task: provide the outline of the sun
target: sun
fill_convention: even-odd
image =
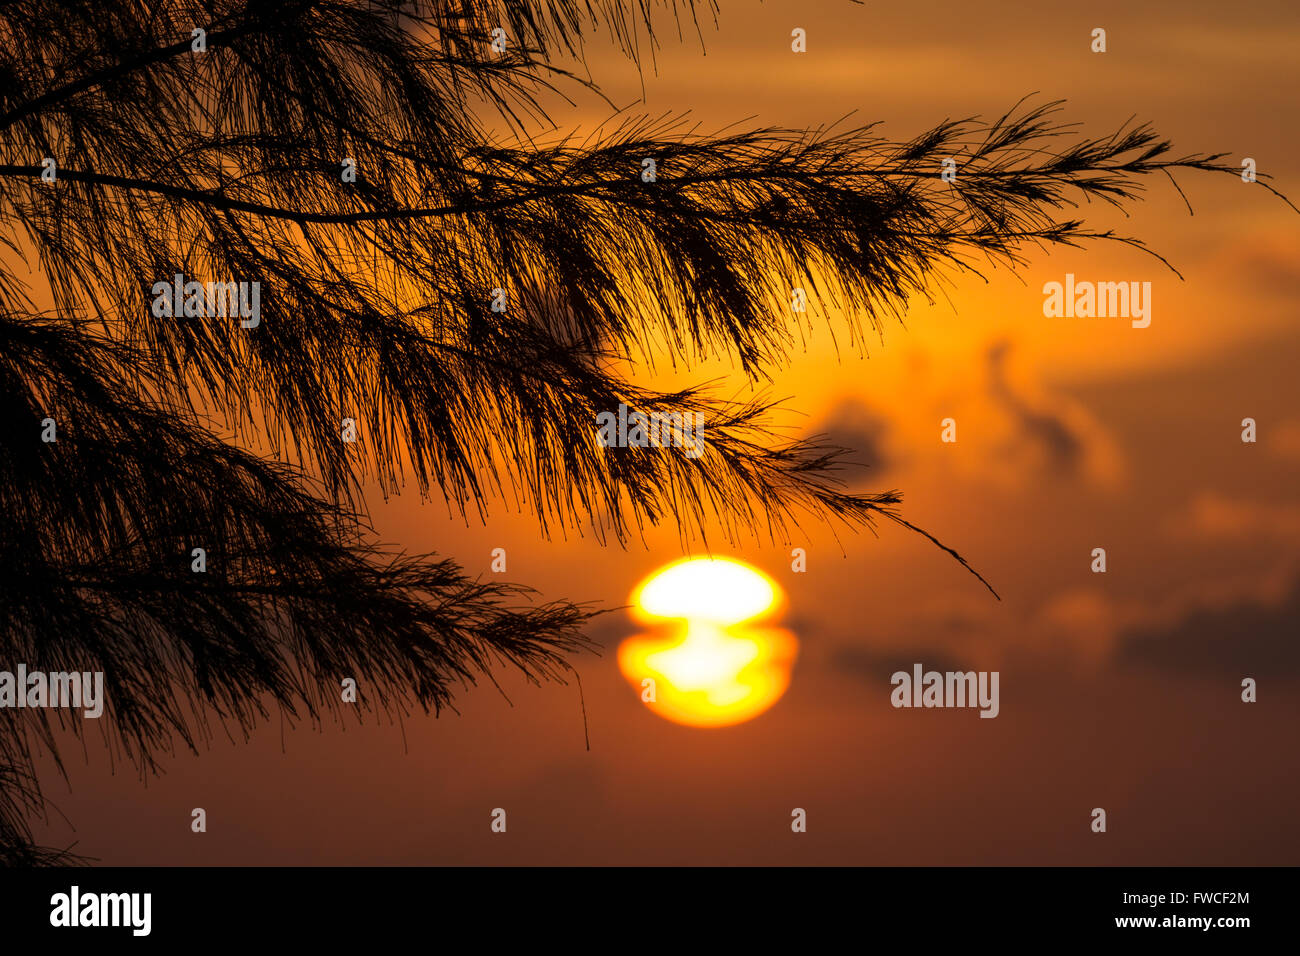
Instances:
[[[753,567],[731,558],[687,558],[664,567],[639,585],[632,597],[636,615],[656,629],[624,640],[618,650],[618,664],[623,674],[641,693],[642,699],[652,711],[676,723],[699,727],[721,727],[749,720],[771,707],[788,688],[798,642],[787,629],[759,624],[760,619],[773,616],[784,601],[777,583]]]

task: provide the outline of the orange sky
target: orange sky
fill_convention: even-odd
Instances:
[[[963,553],[1003,594],[1000,604],[943,553],[894,527],[847,538],[811,524],[790,544],[715,548],[751,560],[781,584],[802,649],[789,692],[768,714],[721,731],[676,726],[648,713],[616,669],[613,650],[636,626],[623,612],[607,616],[594,631],[606,653],[580,661],[593,750],[585,751],[577,688],[502,679],[513,706],[487,685],[461,695],[460,713],[390,725],[261,730],[252,741],[176,758],[146,788],[128,769],[111,776],[91,737],[89,764],[70,763],[72,791],[46,776],[48,797],[77,825],[78,850],[112,863],[1056,863],[1211,864],[1295,863],[1300,838],[1292,801],[1300,771],[1294,731],[1300,724],[1300,392],[1294,299],[1300,291],[1300,217],[1280,201],[1229,176],[1183,176],[1194,216],[1165,180],[1127,218],[1085,209],[1090,225],[1120,228],[1147,241],[1185,275],[1122,245],[1034,254],[1019,275],[959,276],[935,306],[916,301],[866,357],[836,352],[824,329],[771,385],[802,429],[829,432],[874,464],[855,483],[862,490],[902,489],[905,515]],[[641,74],[596,42],[588,64],[616,104],[632,106],[644,86],[646,114],[688,110],[708,128],[751,117],[754,124],[808,127],[852,117],[906,139],[948,117],[1000,114],[1026,94],[1068,99],[1066,118],[1099,136],[1132,117],[1150,121],[1182,151],[1251,156],[1292,197],[1300,196],[1294,44],[1300,13],[1295,4],[1095,3],[1079,9],[1029,2],[913,5],[725,1],[717,24],[679,44],[665,23],[662,49]],[[662,529],[626,551],[578,538],[539,541],[535,520],[500,508],[485,527],[448,520],[443,505],[375,496],[375,521],[387,541],[448,554],[486,575],[492,548],[507,548],[510,578],[554,596],[621,605],[644,575],[683,554],[674,530]],[[912,663],[1002,671],[1001,715],[891,709],[889,672]],[[1082,279],[1151,281],[1154,319],[1146,330],[1119,319],[1043,318],[1041,286],[1070,272]],[[583,98],[555,121],[587,128],[604,114]],[[189,809],[207,808],[209,833],[189,833]],[[808,809],[809,833],[790,834],[790,808]],[[509,810],[507,835],[488,832],[492,807]],[[1110,832],[1091,834],[1088,813],[1107,807]],[[1259,680],[1259,703],[1239,702],[1243,676]],[[1089,572],[1092,548],[1107,548],[1108,574]],[[808,549],[808,573],[790,572],[793,545]],[[958,443],[939,443],[942,418],[958,420]],[[808,30],[808,53],[790,53],[791,28]],[[1108,30],[1108,53],[1088,51],[1093,27]],[[1258,420],[1258,444],[1240,442],[1240,420]],[[712,379],[722,366],[695,368],[678,380]],[[44,839],[64,843],[72,832],[56,821]]]

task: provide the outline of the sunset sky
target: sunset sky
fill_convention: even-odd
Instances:
[[[725,377],[725,393],[788,398],[782,420],[793,431],[826,434],[866,466],[849,476],[855,491],[902,490],[903,515],[961,553],[1003,596],[1000,602],[941,550],[895,526],[855,535],[809,521],[789,541],[683,542],[674,527],[652,529],[626,549],[571,532],[542,540],[535,518],[499,501],[486,525],[450,517],[443,501],[369,496],[380,537],[413,552],[436,551],[487,577],[493,548],[506,548],[509,579],[551,596],[621,607],[647,574],[690,553],[738,556],[768,574],[786,594],[781,625],[797,634],[800,651],[789,689],[768,712],[732,728],[681,727],[649,712],[616,666],[617,645],[641,626],[623,609],[600,617],[590,632],[603,654],[577,658],[592,749],[586,750],[578,686],[532,685],[509,673],[460,693],[455,714],[322,727],[264,724],[248,743],[217,738],[203,754],[178,753],[147,783],[124,761],[113,767],[96,731],[65,749],[71,789],[42,765],[45,794],[76,830],[54,813],[39,838],[117,864],[1294,864],[1300,840],[1293,799],[1300,776],[1300,380],[1295,298],[1300,292],[1300,215],[1261,188],[1230,176],[1190,173],[1178,180],[1195,214],[1167,179],[1153,177],[1128,216],[1087,206],[1078,215],[1144,240],[1183,273],[1120,243],[1029,254],[1025,267],[959,274],[858,351],[835,315],[771,382],[752,383],[720,361],[640,380],[659,387]],[[905,140],[947,118],[1001,115],[1023,97],[1067,101],[1062,119],[1097,137],[1132,119],[1152,122],[1178,153],[1223,152],[1231,165],[1251,156],[1282,192],[1300,198],[1295,52],[1300,10],[1294,4],[1090,3],[1085,10],[1026,2],[914,5],[724,0],[716,23],[701,17],[701,37],[661,16],[660,49],[637,68],[595,36],[586,63],[616,105],[653,116],[688,111],[705,132],[732,124],[799,128],[880,121],[883,135]],[[929,669],[1001,672],[1001,715],[982,721],[974,710],[891,708],[889,674],[919,662]],[[1070,274],[1081,280],[1151,282],[1152,325],[1135,330],[1125,318],[1044,318],[1042,285]],[[551,114],[559,128],[591,131],[610,108],[580,91]],[[191,808],[207,809],[208,833],[190,833]],[[1107,809],[1108,833],[1089,831],[1092,808]],[[1259,703],[1241,702],[1242,678],[1258,680]],[[792,28],[807,29],[808,53],[790,52]],[[794,807],[807,809],[808,833],[790,833]],[[1093,28],[1107,29],[1108,52],[1089,52]],[[508,833],[491,833],[489,813],[507,809]],[[1106,548],[1108,573],[1091,573],[1091,550]],[[958,442],[940,443],[940,421],[956,419]],[[807,573],[791,572],[793,547],[807,549]],[[1240,441],[1244,417],[1258,422],[1258,443]]]

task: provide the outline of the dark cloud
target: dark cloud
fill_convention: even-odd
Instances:
[[[892,675],[899,671],[911,672],[915,664],[921,663],[925,671],[966,671],[974,668],[952,657],[945,652],[932,650],[904,650],[896,648],[874,648],[857,645],[839,645],[830,650],[827,660],[830,670],[841,675],[859,678],[868,682],[888,684]]]
[[[813,432],[821,435],[827,444],[849,449],[851,453],[845,460],[871,470],[869,474],[863,473],[860,477],[875,479],[896,465],[886,450],[886,442],[890,427],[888,421],[859,399],[853,398],[842,401],[832,409],[824,423]]]
[[[637,630],[637,625],[629,620],[627,610],[623,608],[616,608],[595,617],[583,628],[583,635],[607,653],[615,649],[620,642]]]
[[[990,392],[1015,418],[1024,439],[1043,450],[1053,470],[1062,475],[1073,476],[1077,474],[1084,460],[1084,446],[1080,439],[1061,418],[1030,406],[1013,390],[1007,380],[1005,368],[1006,358],[1012,347],[1009,341],[1003,340],[991,346],[986,354]]]
[[[1135,632],[1120,643],[1118,663],[1182,674],[1266,677],[1300,677],[1300,581],[1296,581],[1286,599],[1276,606],[1245,602],[1220,609],[1196,610],[1168,629]]]

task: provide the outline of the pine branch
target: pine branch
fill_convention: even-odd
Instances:
[[[139,402],[122,374],[129,362],[115,347],[66,324],[29,318],[0,320],[0,390],[7,408],[0,448],[0,660],[27,663],[32,670],[103,672],[107,703],[101,727],[145,771],[178,740],[194,750],[219,726],[248,732],[275,709],[291,720],[344,714],[340,681],[351,677],[359,689],[358,711],[397,714],[446,708],[456,686],[470,685],[500,663],[515,667],[529,680],[564,679],[570,655],[591,645],[580,635],[593,610],[562,601],[529,605],[527,588],[470,580],[451,560],[391,553],[370,540],[360,519],[309,493],[290,470],[241,451],[171,412]],[[83,733],[88,723],[59,709],[4,710],[0,762],[30,775],[33,743],[57,756],[57,728]],[[56,443],[35,441],[30,428],[47,412],[61,424]],[[205,570],[195,573],[194,547],[204,548]]]

